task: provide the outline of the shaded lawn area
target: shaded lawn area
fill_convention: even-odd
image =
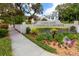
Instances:
[[[0,56],[12,56],[12,52],[11,45],[11,39],[10,41],[9,37],[3,37],[5,38],[0,38]]]

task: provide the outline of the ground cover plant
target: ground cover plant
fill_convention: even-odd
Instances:
[[[11,41],[9,37],[2,37],[4,38],[0,38],[0,56],[12,56],[12,50],[11,45]]]

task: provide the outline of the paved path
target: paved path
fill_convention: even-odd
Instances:
[[[48,52],[44,50],[32,42],[21,34],[17,32],[17,31],[12,28],[9,29],[10,33],[9,31],[10,35],[10,36],[12,40],[12,47],[14,56],[54,56],[52,55],[56,56],[55,55]]]

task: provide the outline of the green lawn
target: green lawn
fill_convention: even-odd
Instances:
[[[0,56],[12,56],[12,52],[11,45],[11,40],[7,37],[3,37],[5,38],[0,38]]]

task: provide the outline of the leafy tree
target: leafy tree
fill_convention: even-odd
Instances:
[[[59,16],[60,20],[64,21],[68,21],[71,22],[75,20],[79,20],[79,16],[78,18],[79,12],[79,4],[77,3],[66,3],[64,4],[58,5],[56,8],[56,9],[59,13]]]
[[[20,6],[20,10],[21,8],[23,12],[30,15],[30,17],[28,17],[28,21],[31,22],[31,19],[34,18],[35,14],[42,14],[43,12],[43,8],[41,4],[42,3],[35,3],[37,4],[32,3],[28,3],[24,4],[26,3],[20,3],[22,4],[17,4],[19,8]],[[23,7],[24,6],[26,7]],[[31,13],[32,12],[34,13]],[[26,16],[27,16],[27,15],[26,14]]]
[[[22,19],[24,15],[24,14],[20,8],[17,8],[19,7],[15,4],[17,3],[4,3],[6,4],[3,3],[1,4],[0,5],[0,19],[4,20],[6,23],[13,24],[15,28],[15,25],[14,25],[16,21],[15,21],[16,19],[19,23],[20,22],[24,20]]]
[[[39,35],[38,35],[36,39],[36,40],[41,41],[43,40],[52,41],[53,38],[51,34],[49,33],[43,33]]]

